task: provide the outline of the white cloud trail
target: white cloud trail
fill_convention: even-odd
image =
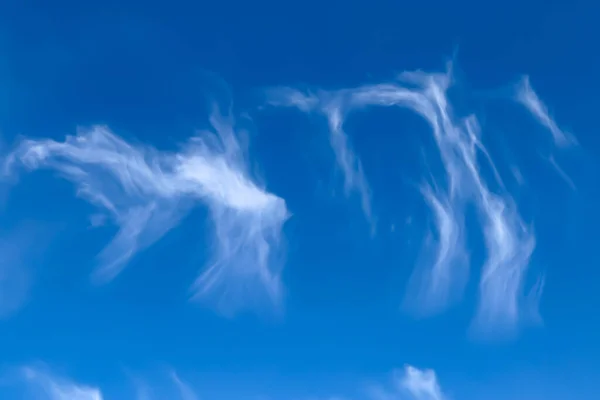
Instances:
[[[534,232],[523,220],[512,197],[504,188],[490,155],[480,140],[481,132],[477,119],[474,115],[459,119],[454,116],[446,94],[447,90],[452,83],[450,73],[428,73],[418,71],[403,73],[393,82],[327,92],[307,93],[290,88],[269,91],[269,103],[276,106],[294,106],[303,111],[335,109],[334,125],[330,123],[331,135],[345,136],[343,131],[334,129],[343,125],[343,117],[353,110],[371,106],[400,107],[407,108],[422,116],[430,125],[445,172],[446,186],[433,190],[430,184],[423,185],[422,194],[426,203],[431,207],[436,227],[436,244],[434,261],[424,270],[417,267],[407,293],[418,293],[416,304],[425,312],[438,312],[461,294],[468,278],[468,252],[466,247],[465,207],[470,204],[476,205],[480,227],[488,253],[483,263],[479,288],[479,299],[473,328],[487,332],[511,330],[531,314],[530,303],[524,293],[524,280],[536,242]],[[357,187],[357,175],[366,182],[356,165],[360,165],[359,161],[354,161],[355,168],[349,168],[343,157],[338,156],[338,164],[347,176],[346,181]],[[566,140],[564,135],[543,112],[537,99],[537,115],[541,115],[540,120],[550,128],[558,145]],[[500,188],[493,191],[481,172],[481,159],[486,161],[493,172],[494,186]],[[331,142],[336,154],[353,153],[346,146],[346,139],[337,139]],[[525,91],[528,104],[536,104],[533,91]],[[430,254],[433,249],[426,247],[423,252]]]
[[[67,378],[50,373],[46,368],[26,366],[20,369],[19,380],[27,385],[27,392],[33,396],[30,398],[49,400],[104,400],[105,398],[100,388],[88,385],[81,384]],[[149,386],[140,380],[135,380],[136,394],[132,397],[137,400],[157,400],[166,398],[184,400],[198,400],[199,398],[193,389],[174,372],[169,373],[171,384],[167,386],[174,386],[174,390],[166,390],[172,393],[167,397],[158,394]]]
[[[135,254],[154,244],[178,223],[197,202],[208,206],[214,229],[215,245],[210,263],[193,285],[194,297],[214,300],[223,312],[232,312],[250,303],[248,297],[261,292],[276,305],[283,291],[280,280],[280,265],[274,260],[279,247],[282,227],[289,215],[284,200],[266,191],[254,182],[250,176],[246,156],[238,143],[233,119],[214,111],[210,120],[213,130],[202,132],[188,141],[178,152],[162,152],[149,146],[128,143],[105,127],[99,126],[80,131],[61,142],[49,139],[25,139],[6,158],[5,173],[16,174],[23,166],[27,170],[48,169],[57,171],[61,177],[76,185],[78,195],[105,213],[118,228],[117,234],[99,254],[99,265],[93,276],[99,282],[108,282],[119,274]]]
[[[198,400],[199,398],[189,385],[185,382],[174,372],[171,373],[171,378],[177,388],[180,395],[181,400]]]
[[[561,148],[572,147],[578,144],[576,138],[571,134],[562,130],[550,115],[547,107],[538,96],[531,86],[529,77],[525,76],[521,80],[517,86],[516,99],[519,103],[527,109],[536,120],[550,132],[553,140],[554,146]],[[573,191],[576,187],[573,181],[569,176],[557,162],[554,156],[550,154],[548,161],[557,173]]]
[[[410,365],[405,365],[403,369],[393,370],[391,385],[381,385],[383,384],[371,385],[368,389],[367,394],[369,400],[447,400],[448,398],[443,392],[439,383],[436,372],[430,369],[420,369]]]
[[[78,384],[66,379],[61,378],[54,376],[35,368],[27,367],[23,369],[23,374],[26,380],[44,393],[45,399],[50,400],[104,400],[101,391],[97,388],[85,385]]]
[[[532,88],[529,77],[525,76],[521,80],[518,85],[517,90],[516,100],[524,106],[538,121],[538,122],[549,130],[552,136],[554,144],[559,147],[566,147],[577,143],[575,138],[570,134],[562,130],[550,115],[547,107]]]
[[[441,389],[435,371],[430,369],[422,370],[412,366],[407,365],[399,378],[399,382],[400,387],[406,390],[416,400],[444,400],[446,398]]]
[[[364,215],[374,231],[375,227],[375,218],[372,210],[370,189],[360,160],[355,154],[348,136],[343,129],[345,110],[341,102],[341,98],[329,96],[327,92],[321,92],[317,95],[310,93],[304,93],[291,88],[279,88],[268,91],[268,101],[270,105],[281,107],[294,107],[305,113],[317,111],[326,118],[328,124],[330,144],[335,156],[337,164],[343,173],[344,181],[344,190],[346,197],[355,192],[359,194]]]
[[[391,382],[371,384],[366,392],[356,397],[348,397],[330,396],[329,399],[350,400],[354,398],[369,400],[446,400],[450,399],[442,390],[436,372],[431,369],[422,369],[406,364],[403,368],[392,371]],[[109,397],[98,387],[78,383],[68,378],[51,373],[47,368],[27,366],[19,369],[19,380],[27,385],[28,398],[48,400],[103,400]],[[135,395],[122,396],[118,398],[131,398],[137,400],[161,400],[165,399],[188,400],[199,400],[200,396],[194,391],[190,385],[182,380],[176,372],[170,371],[169,376],[170,384],[164,385],[156,382],[151,386],[145,384],[143,380],[135,379]]]

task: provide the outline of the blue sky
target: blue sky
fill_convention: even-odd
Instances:
[[[598,160],[600,145],[596,132],[599,55],[593,48],[600,6],[591,1],[419,2],[386,1],[366,2],[143,2],[110,0],[102,2],[4,2],[0,7],[0,222],[0,398],[5,399],[89,400],[111,399],[360,400],[593,399],[599,397],[597,292]]]

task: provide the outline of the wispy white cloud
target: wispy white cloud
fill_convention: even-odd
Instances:
[[[438,381],[435,371],[430,369],[420,369],[410,365],[406,365],[403,369],[394,371],[391,386],[380,384],[370,386],[367,394],[370,400],[447,400],[448,398],[443,392]]]
[[[154,382],[152,386],[142,379],[138,377],[133,377],[133,382],[135,389],[135,400],[161,400],[167,398],[181,400],[199,400],[199,397],[189,384],[182,380],[176,372],[173,370],[168,373],[168,384],[165,385]]]
[[[152,400],[153,398],[151,394],[151,390],[149,386],[144,382],[139,379],[134,380],[135,390],[135,400]]]
[[[460,213],[456,213],[451,201],[446,194],[428,185],[422,185],[421,192],[424,199],[432,212],[436,231],[431,233],[424,243],[422,254],[422,262],[418,263],[410,281],[405,302],[408,307],[426,315],[438,312],[457,299],[462,292],[467,282],[469,273],[469,258],[465,248],[465,241],[463,229],[463,217]]]
[[[439,384],[435,371],[429,369],[421,370],[413,366],[407,365],[402,373],[398,378],[398,383],[416,400],[443,400],[446,398],[443,393]]]
[[[330,400],[350,400],[354,399],[383,400],[445,400],[449,399],[442,390],[435,371],[428,369],[421,369],[405,364],[404,368],[392,371],[390,380],[371,384],[366,388],[355,387],[353,391],[360,390],[353,395],[336,395],[321,397]],[[29,366],[18,369],[18,380],[27,385],[26,398],[49,400],[102,400],[108,396],[98,387],[77,382],[69,378],[52,373],[44,364]],[[136,400],[161,400],[165,399],[182,400],[197,400],[201,398],[191,386],[180,378],[176,371],[170,371],[166,382],[159,378],[157,382],[150,385],[138,377],[133,378],[135,389],[134,395],[125,395],[125,389],[119,398],[132,398]],[[265,396],[256,396],[248,395],[248,398],[272,398]],[[114,390],[119,391],[118,385],[111,385]],[[290,398],[294,398],[292,392]]]
[[[174,372],[172,372],[171,377],[180,395],[181,400],[198,400],[199,398],[189,385],[185,382],[180,379],[178,375]]]
[[[373,229],[376,223],[371,204],[371,195],[369,185],[365,176],[360,158],[355,153],[350,142],[350,139],[343,127],[346,108],[340,97],[331,96],[326,92],[321,91],[317,94],[307,93],[292,88],[285,87],[272,89],[267,92],[269,105],[280,107],[294,107],[305,113],[318,112],[326,118],[329,131],[329,140],[336,159],[337,164],[344,176],[344,191],[347,196],[355,192],[359,194],[363,213]]]
[[[39,365],[34,367],[30,366],[20,368],[19,373],[19,380],[27,385],[27,393],[36,399],[53,400],[103,400],[104,396],[100,388],[84,384],[78,383],[68,378],[51,373],[46,366]],[[190,385],[181,379],[176,372],[173,371],[169,374],[170,382],[165,390],[160,392],[139,378],[134,378],[135,392],[134,399],[139,400],[161,400],[167,398],[181,400],[199,400],[199,396],[195,392]]]
[[[45,372],[40,369],[25,367],[22,371],[25,379],[32,384],[44,394],[46,400],[103,400],[102,392],[97,388],[76,383],[64,378],[58,377]]]
[[[577,190],[575,184],[571,178],[558,163],[553,155],[548,156],[548,161],[552,167],[556,172],[561,179],[573,190]]]
[[[481,131],[475,115],[460,120],[454,116],[445,92],[453,82],[450,73],[428,73],[418,71],[402,73],[397,81],[329,92],[322,91],[304,96],[289,89],[282,90],[272,103],[276,105],[294,105],[305,110],[318,108],[339,110],[330,121],[330,132],[343,125],[343,117],[353,110],[373,106],[400,107],[407,108],[422,116],[430,125],[445,172],[445,184],[435,190],[421,190],[425,201],[431,207],[436,229],[430,236],[436,238],[435,258],[425,270],[417,268],[411,283],[419,288],[409,288],[408,293],[424,295],[424,304],[431,309],[440,310],[452,299],[460,297],[468,275],[468,252],[465,246],[466,229],[464,220],[466,205],[473,204],[477,207],[479,220],[487,251],[487,256],[482,266],[479,303],[474,326],[489,329],[512,329],[525,317],[524,308],[523,282],[535,244],[535,236],[531,228],[524,222],[512,197],[504,188],[490,155],[480,139]],[[481,159],[494,171],[492,186],[499,187],[495,192],[481,172]],[[349,182],[354,182],[357,169],[343,168]],[[560,130],[555,130],[556,140],[563,140]],[[336,146],[349,149],[341,140]],[[430,253],[432,248],[427,247],[423,250]],[[341,155],[345,151],[335,150]]]
[[[522,78],[517,87],[516,100],[526,108],[538,122],[550,132],[552,137],[554,146],[561,148],[578,145],[577,141],[574,135],[561,129],[550,114],[546,106],[531,86],[529,77],[526,76]],[[557,173],[566,183],[572,190],[576,189],[574,182],[558,163],[552,153],[547,159],[550,164]]]
[[[349,138],[343,129],[343,111],[339,104],[331,103],[326,106],[323,110],[328,120],[330,135],[330,144],[335,153],[337,162],[344,174],[344,189],[347,196],[355,189],[360,195],[362,209],[368,221],[374,226],[375,223],[371,206],[369,186],[364,173],[361,161],[355,154],[349,141]]]
[[[268,192],[253,181],[249,173],[247,156],[237,141],[233,118],[221,115],[216,109],[210,119],[213,130],[201,132],[190,140],[177,152],[165,152],[146,145],[128,143],[105,127],[99,126],[83,130],[61,142],[50,139],[25,139],[9,155],[5,164],[5,173],[14,174],[23,168],[28,170],[49,169],[57,171],[61,177],[75,183],[78,196],[93,204],[119,228],[112,241],[98,254],[99,265],[93,276],[97,282],[108,282],[117,276],[136,253],[151,246],[176,225],[196,203],[201,202],[208,207],[213,225],[215,242],[211,261],[193,286],[194,298],[207,298],[215,301],[224,312],[233,312],[238,308],[251,303],[249,298],[261,292],[276,305],[283,291],[280,280],[280,266],[274,259],[279,247],[282,227],[289,215],[284,200]]]
[[[555,145],[561,147],[577,144],[576,140],[573,135],[562,130],[550,115],[547,107],[538,96],[531,86],[529,77],[526,76],[522,78],[517,87],[516,99],[537,119],[539,123],[546,127],[550,131]]]

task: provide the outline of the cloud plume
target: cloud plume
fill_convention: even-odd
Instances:
[[[6,159],[5,173],[15,174],[22,170],[52,169],[76,186],[78,196],[95,206],[117,226],[118,232],[98,256],[99,264],[92,277],[99,282],[108,282],[119,274],[135,254],[151,246],[178,224],[196,203],[204,204],[209,210],[214,230],[214,248],[210,262],[193,286],[194,297],[214,300],[223,311],[232,312],[247,303],[248,297],[260,292],[276,304],[281,294],[280,267],[274,259],[279,247],[282,227],[288,216],[285,201],[256,184],[249,173],[247,156],[239,144],[232,117],[222,115],[215,109],[210,119],[212,130],[200,132],[176,152],[160,151],[150,146],[130,143],[103,126],[82,129],[74,136],[67,136],[63,142],[50,139],[26,139],[21,141]]]
[[[576,140],[573,135],[562,130],[550,115],[547,107],[532,88],[529,77],[525,76],[520,81],[517,88],[516,100],[524,106],[538,121],[542,125],[548,129],[552,136],[553,141],[556,146],[564,147],[576,144]]]
[[[318,95],[303,92],[289,87],[269,89],[267,96],[269,104],[276,107],[293,107],[305,113],[317,112],[326,118],[329,132],[329,140],[336,159],[336,163],[343,173],[344,181],[344,191],[347,197],[352,193],[357,192],[360,198],[362,210],[367,220],[371,225],[373,230],[375,226],[375,219],[372,209],[370,188],[364,173],[361,161],[354,151],[347,135],[343,127],[346,110],[340,98],[321,91]]]
[[[372,383],[363,388],[355,387],[352,391],[359,390],[353,396],[330,396],[325,398],[332,400],[353,399],[378,400],[449,400],[441,387],[436,372],[431,369],[422,369],[406,364],[403,368],[393,370],[389,379],[384,382]],[[49,400],[102,400],[109,397],[106,391],[102,390],[98,387],[80,383],[66,377],[57,375],[49,371],[47,367],[40,365],[23,367],[17,370],[19,382],[26,384],[26,398]],[[122,392],[119,398],[141,400],[160,400],[165,399],[190,400],[197,400],[201,398],[191,386],[180,378],[174,370],[168,373],[168,378],[165,382],[161,377],[156,377],[151,385],[145,383],[146,381],[139,378],[133,380],[135,388],[133,395],[127,395],[126,386],[113,385],[113,395],[117,394],[114,390]]]
[[[180,377],[174,372],[171,373],[171,378],[177,388],[178,391],[182,400],[198,400],[198,397],[192,389],[186,382],[182,381]]]
[[[554,146],[560,148],[574,147],[578,144],[576,138],[571,134],[562,130],[549,113],[548,109],[531,86],[529,77],[525,76],[521,80],[517,86],[516,99],[521,105],[527,109],[536,120],[551,133]],[[576,189],[574,182],[558,163],[552,153],[547,160],[551,166],[572,190]]]
[[[402,375],[398,377],[398,384],[404,389],[416,400],[443,400],[446,398],[443,394],[437,379],[436,372],[430,369],[422,370],[412,366],[406,365]]]
[[[47,400],[104,400],[101,391],[97,388],[75,383],[67,379],[57,377],[42,371],[43,370],[27,367],[23,369],[23,374],[26,380],[42,392]]]
[[[170,399],[191,400],[198,400],[199,397],[189,384],[182,380],[176,372],[173,370],[168,373],[169,380],[167,384],[162,383],[158,384],[155,378],[151,387],[146,381],[136,377],[133,380],[135,388],[135,400],[160,400],[168,398]]]
[[[423,117],[430,126],[445,173],[444,182],[425,182],[420,193],[431,209],[436,229],[428,236],[434,239],[426,243],[423,255],[436,254],[426,266],[416,268],[407,292],[417,298],[408,302],[418,305],[422,312],[430,313],[439,311],[461,296],[469,275],[469,252],[464,241],[468,233],[465,212],[466,206],[473,205],[477,208],[479,228],[483,235],[487,254],[483,262],[479,287],[479,301],[474,321],[475,329],[510,330],[529,315],[530,302],[524,294],[524,281],[536,242],[533,230],[523,219],[514,200],[504,187],[491,156],[481,140],[481,128],[475,115],[459,118],[455,117],[447,95],[447,90],[453,83],[451,73],[430,73],[417,71],[401,73],[395,81],[333,91],[318,91],[308,93],[290,88],[269,91],[270,103],[276,106],[294,106],[304,111],[321,110],[335,110],[329,113],[330,135],[342,137],[331,141],[336,154],[353,154],[347,143],[345,134],[341,129],[344,117],[354,110],[375,106],[406,108]],[[539,119],[550,129],[557,144],[566,143],[568,136],[555,126],[534,92],[526,84],[522,92],[523,100]],[[338,156],[338,163],[346,175],[346,181],[356,187],[357,175],[364,179],[359,163],[355,163],[353,168],[347,168],[343,157]],[[482,165],[494,172],[489,179],[482,172]]]
[[[368,397],[372,400],[448,400],[441,388],[435,371],[430,369],[420,369],[410,365],[405,365],[403,369],[393,370],[391,387],[379,384],[371,386],[368,391]]]

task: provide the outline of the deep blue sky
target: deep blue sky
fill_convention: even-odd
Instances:
[[[112,225],[91,230],[88,217],[98,208],[75,196],[75,186],[50,168],[8,177],[2,187],[1,252],[6,279],[0,273],[0,366],[7,372],[0,398],[19,399],[22,384],[13,371],[43,362],[45,373],[100,388],[105,399],[134,399],[132,373],[148,383],[160,398],[171,384],[166,371],[173,369],[204,399],[252,399],[365,398],[364,387],[373,382],[387,386],[390,372],[407,364],[435,370],[445,392],[453,399],[526,399],[595,398],[599,395],[597,338],[600,331],[596,237],[600,143],[596,134],[600,55],[595,46],[600,30],[596,21],[600,6],[591,1],[460,2],[428,1],[320,2],[226,1],[218,2],[147,2],[125,1],[81,2],[4,2],[0,7],[0,127],[3,158],[25,138],[49,138],[61,142],[80,127],[102,124],[132,144],[171,151],[208,123],[209,102],[233,103],[232,113],[247,124],[251,175],[272,194],[284,199],[291,215],[282,229],[283,296],[276,308],[263,304],[226,316],[210,302],[188,302],[190,284],[206,264],[212,245],[206,206],[202,202],[154,245],[136,254],[117,278],[104,286],[90,283],[95,257],[117,231]],[[344,175],[329,146],[327,123],[322,115],[266,106],[266,89],[278,87],[333,91],[389,81],[403,70],[444,71],[447,60],[454,59],[455,111],[477,113],[485,142],[526,222],[534,224],[537,243],[526,284],[543,273],[546,282],[540,304],[541,325],[521,324],[511,338],[475,339],[468,331],[476,308],[480,261],[486,256],[482,235],[476,233],[466,250],[475,258],[462,300],[428,319],[400,307],[432,216],[416,186],[439,166],[424,171],[422,154],[437,154],[429,127],[407,110],[375,108],[349,115],[344,126],[369,183],[373,214],[377,217],[375,233],[363,214],[358,193],[344,194]],[[577,137],[577,147],[554,150],[549,132],[513,100],[515,86],[525,74],[557,125]],[[574,190],[557,175],[547,158],[551,153],[573,182]],[[510,168],[514,163],[528,178],[522,187],[511,181]],[[466,217],[477,219],[475,210],[467,207]],[[42,397],[63,400],[79,397]]]

